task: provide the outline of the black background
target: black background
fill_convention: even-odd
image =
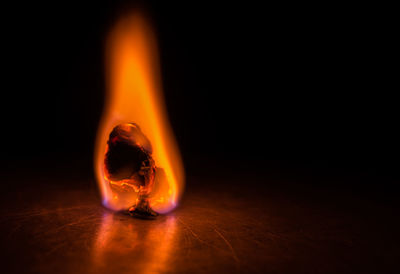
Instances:
[[[399,150],[397,85],[393,50],[395,37],[390,16],[384,16],[379,9],[364,5],[311,5],[300,4],[264,5],[245,2],[219,4],[204,2],[194,4],[165,1],[149,1],[141,4],[150,14],[156,28],[160,51],[163,86],[170,120],[181,150],[187,174],[233,174],[243,172],[264,176],[266,171],[296,178],[303,178],[312,184],[330,184],[334,187],[341,184],[348,187],[383,191],[385,197],[394,193],[398,180]],[[104,43],[107,32],[121,13],[136,5],[125,1],[117,1],[86,3],[69,1],[53,3],[21,3],[5,6],[2,10],[2,80],[1,120],[2,168],[8,171],[38,169],[44,172],[59,168],[70,173],[83,172],[92,176],[92,159],[96,130],[103,106],[104,84]]]

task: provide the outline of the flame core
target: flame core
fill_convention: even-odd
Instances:
[[[161,87],[161,80],[156,39],[151,26],[144,16],[136,12],[122,18],[111,31],[108,37],[106,47],[106,82],[107,86],[104,111],[100,123],[97,135],[94,159],[96,175],[104,206],[114,210],[127,209],[135,203],[137,193],[133,191],[122,193],[116,193],[104,176],[104,157],[108,135],[117,124],[134,122],[139,125],[143,133],[149,139],[153,149],[153,158],[157,167],[162,168],[164,175],[158,178],[158,186],[153,192],[150,204],[153,209],[160,213],[166,213],[175,208],[183,190],[184,184],[184,172],[181,157],[168,120]]]

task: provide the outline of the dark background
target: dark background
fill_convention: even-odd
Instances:
[[[163,85],[170,120],[180,147],[188,176],[200,175],[249,173],[261,176],[289,177],[313,186],[327,185],[344,189],[368,189],[374,196],[377,192],[385,199],[396,195],[400,149],[398,127],[399,108],[394,93],[398,91],[393,59],[394,39],[391,17],[370,6],[328,5],[324,6],[300,4],[262,5],[244,2],[224,4],[205,2],[194,4],[165,1],[148,1],[143,5],[152,17],[159,40]],[[2,60],[1,157],[2,169],[8,172],[29,172],[33,169],[46,173],[55,170],[80,173],[92,176],[92,158],[96,131],[103,105],[103,96],[105,91],[103,54],[106,34],[120,13],[135,5],[122,1],[86,3],[69,1],[48,4],[30,3],[7,4],[2,10]]]

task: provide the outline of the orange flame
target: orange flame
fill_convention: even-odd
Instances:
[[[107,139],[113,128],[118,124],[134,122],[139,125],[142,131],[149,139],[153,147],[153,157],[157,167],[162,168],[165,174],[158,178],[158,186],[154,190],[150,202],[153,209],[160,213],[166,213],[175,208],[183,190],[184,182],[184,173],[180,154],[168,121],[162,93],[159,63],[155,36],[149,23],[141,14],[136,13],[123,17],[115,26],[110,33],[107,41],[106,52],[107,88],[104,112],[98,129],[94,161],[97,180],[105,207],[115,210],[120,210],[129,208],[135,202],[137,195],[134,190],[123,193],[118,193],[113,190],[110,184],[104,177],[103,165]]]

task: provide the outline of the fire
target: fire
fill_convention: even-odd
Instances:
[[[149,23],[144,16],[138,13],[134,13],[121,19],[113,28],[108,37],[106,47],[106,80],[107,87],[104,112],[99,127],[96,141],[94,162],[97,180],[103,201],[105,206],[114,210],[120,210],[129,208],[135,202],[137,193],[133,191],[119,192],[113,191],[109,181],[105,179],[103,170],[107,139],[113,128],[119,124],[132,122],[138,124],[144,134],[149,140],[153,149],[153,156],[156,166],[163,169],[158,179],[149,204],[156,212],[165,213],[175,208],[183,191],[184,181],[184,171],[179,151],[168,121],[163,98],[156,40],[154,33]]]

